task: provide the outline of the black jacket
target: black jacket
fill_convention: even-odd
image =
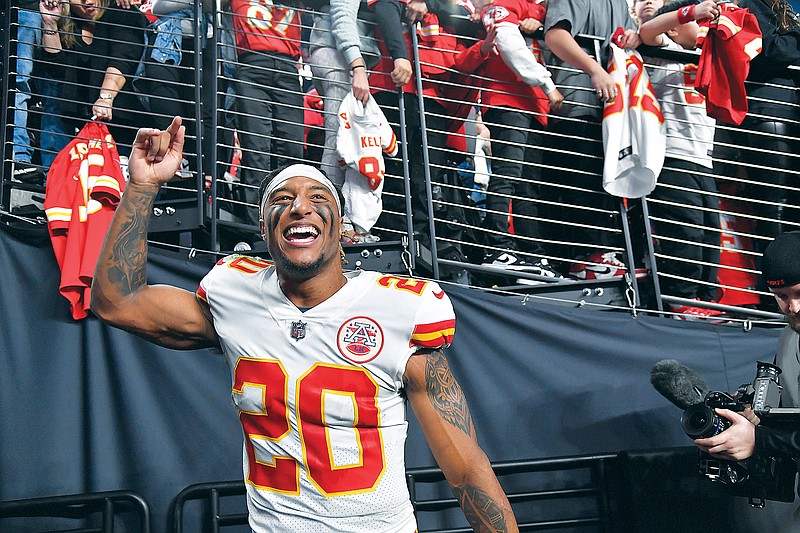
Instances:
[[[779,121],[786,119],[800,120],[800,113],[795,106],[800,104],[800,70],[788,70],[788,66],[793,65],[800,66],[800,28],[793,28],[785,32],[778,31],[777,19],[768,0],[739,0],[738,7],[747,8],[755,15],[762,33],[762,52],[752,60],[750,73],[748,77],[747,93],[749,98],[749,114],[765,115]]]

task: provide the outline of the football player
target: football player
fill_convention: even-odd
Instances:
[[[130,181],[111,224],[96,270],[92,290],[92,309],[103,321],[174,349],[221,348],[232,373],[232,398],[245,434],[243,459],[250,524],[254,531],[415,532],[417,527],[404,477],[405,401],[410,403],[435,457],[475,531],[518,531],[515,516],[479,444],[464,394],[449,369],[444,353],[456,329],[452,304],[436,283],[364,271],[344,272],[339,258],[342,204],[334,185],[319,170],[307,165],[291,165],[270,174],[261,187],[261,230],[274,263],[237,254],[223,259],[205,276],[195,294],[176,287],[146,284],[148,217],[161,184],[172,179],[180,162],[185,130],[177,116],[166,131],[143,129],[138,132],[130,160]]]

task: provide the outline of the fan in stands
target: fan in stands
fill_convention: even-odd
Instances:
[[[619,257],[619,252],[596,252],[575,263],[569,268],[569,275],[574,278],[584,280],[591,280],[610,279],[624,276],[628,269],[625,264]],[[645,268],[635,268],[635,274],[637,279],[643,279],[647,277],[649,271]]]

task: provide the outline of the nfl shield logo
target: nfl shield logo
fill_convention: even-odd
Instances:
[[[305,337],[306,333],[306,323],[299,321],[295,321],[297,322],[292,322],[290,336],[297,341]]]

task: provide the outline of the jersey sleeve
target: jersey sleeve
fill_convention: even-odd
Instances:
[[[455,314],[450,299],[437,283],[429,281],[422,295],[423,300],[417,311],[413,330],[409,345],[417,350],[424,349],[446,348],[451,345],[455,334]]]
[[[255,274],[263,270],[272,266],[272,262],[261,259],[261,258],[238,254],[232,254],[219,260],[214,266],[201,280],[195,293],[197,298],[209,304],[210,304],[209,296],[213,291],[218,279],[232,272],[237,272],[250,275]]]

